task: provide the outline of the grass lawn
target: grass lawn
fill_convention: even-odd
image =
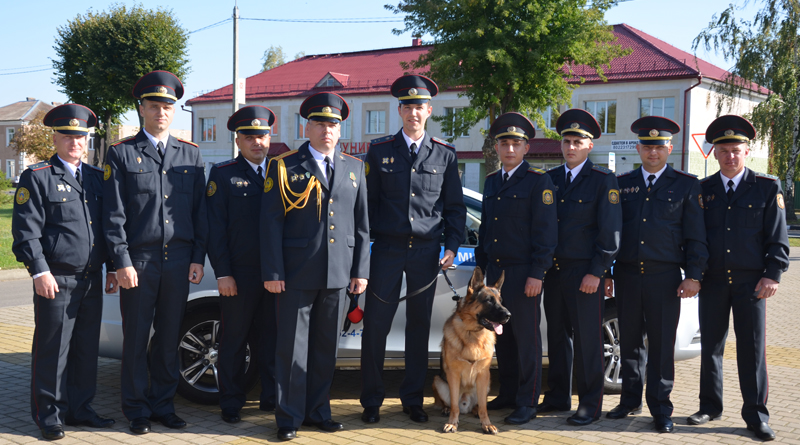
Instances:
[[[791,247],[800,247],[800,238],[789,238],[789,243]]]
[[[13,239],[11,231],[12,212],[13,208],[13,202],[9,202],[0,204],[0,269],[6,270],[4,269],[22,268],[23,264],[16,261],[16,260],[11,250]]]

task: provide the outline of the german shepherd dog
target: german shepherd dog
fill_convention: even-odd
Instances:
[[[503,325],[509,321],[511,314],[501,303],[500,290],[504,280],[504,272],[493,286],[485,286],[483,272],[476,266],[469,284],[466,297],[459,301],[454,313],[444,324],[444,334],[441,346],[442,377],[436,376],[433,383],[435,406],[442,409],[442,413],[450,416],[443,428],[444,432],[457,432],[459,413],[471,412],[480,418],[483,432],[489,434],[497,434],[498,430],[490,421],[487,411],[487,399],[490,386],[490,368],[496,340],[495,334],[502,335]]]

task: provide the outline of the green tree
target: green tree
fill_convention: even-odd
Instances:
[[[51,128],[44,125],[43,122],[44,112],[39,112],[32,120],[15,131],[15,135],[10,144],[11,149],[18,155],[23,153],[27,156],[31,157],[38,161],[45,161],[50,159],[55,153],[55,149],[53,145],[53,132]]]
[[[262,60],[262,72],[269,70],[284,64],[286,62],[286,58],[283,52],[282,46],[270,46],[264,53]]]
[[[126,6],[122,4],[112,4],[107,12],[88,12],[75,18],[59,28],[54,48],[58,57],[53,63],[57,73],[56,82],[71,101],[87,106],[95,112],[101,124],[96,133],[95,146],[104,148],[95,151],[96,155],[92,161],[96,166],[103,160],[98,158],[100,151],[104,159],[107,145],[105,129],[120,121],[120,116],[126,112],[137,108],[136,100],[131,95],[132,87],[141,76],[153,70],[168,70],[183,80],[189,71],[187,53],[188,31],[180,26],[172,11],[164,9],[152,10],[146,9],[141,5]]]
[[[604,13],[618,0],[402,0],[397,6],[389,5],[384,6],[396,14],[405,14],[404,28],[392,30],[395,34],[430,35],[434,38],[431,50],[410,63],[402,65],[404,69],[427,69],[426,74],[437,81],[441,88],[463,88],[463,95],[469,98],[470,105],[460,110],[453,116],[435,116],[448,134],[460,135],[488,116],[491,124],[500,113],[519,111],[529,115],[541,129],[545,127],[541,112],[550,106],[554,109],[561,104],[569,104],[575,84],[568,81],[573,77],[572,66],[589,65],[603,78],[603,67],[614,58],[628,53],[615,43],[612,28],[604,21]],[[491,138],[484,138],[483,150],[487,170],[496,170],[499,166]],[[553,131],[545,130],[547,137],[558,137]]]
[[[800,43],[800,2],[796,0],[744,0],[742,8],[751,3],[759,3],[763,6],[754,17],[741,18],[736,16],[738,7],[732,4],[718,15],[714,15],[708,26],[694,39],[693,48],[701,47],[719,52],[729,61],[733,61],[734,65],[724,83],[716,89],[718,95],[717,114],[731,108],[746,91],[754,88],[752,82],[769,89],[767,99],[756,106],[751,113],[745,115],[754,125],[762,142],[770,148],[770,172],[782,177],[788,221],[795,220],[794,197],[795,193],[794,180],[798,178],[797,165],[800,148],[800,55],[797,50]]]

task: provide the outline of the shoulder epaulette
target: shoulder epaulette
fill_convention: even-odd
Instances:
[[[194,143],[193,142],[178,138],[176,138],[178,141],[189,144],[196,147],[199,147],[198,144]]]
[[[675,172],[692,178],[697,178],[697,175],[692,174],[678,169],[674,169]]]
[[[341,154],[349,157],[360,162],[362,162],[364,161],[360,158],[353,156],[349,154],[345,153],[342,152]]]
[[[370,145],[379,144],[391,141],[393,141],[395,137],[395,135],[390,135],[371,140]]]
[[[636,170],[632,170],[625,172],[618,175],[617,176],[617,177],[621,177],[626,176],[634,172]]]
[[[499,170],[496,170],[486,175],[487,178],[496,174],[499,172],[500,172],[501,169],[497,169]]]
[[[528,168],[528,172],[532,172],[541,175],[546,173],[545,170],[535,167],[531,166]]]
[[[550,172],[548,171],[554,171],[560,168],[563,168],[563,164],[561,165],[559,165],[551,168],[546,171]]]
[[[53,165],[48,161],[44,161],[39,163],[31,165],[28,168],[34,171],[40,170],[46,168],[50,167]]]
[[[713,178],[714,175],[710,175],[700,180],[700,183],[703,183]]]
[[[111,144],[111,146],[115,146],[124,142],[134,139],[137,136],[133,135],[135,136],[130,136],[119,140]]]
[[[778,180],[780,179],[776,176],[758,172],[755,172],[756,177],[757,177],[774,180]]]
[[[594,164],[592,167],[593,170],[600,172],[604,174],[611,174],[612,172],[610,169]]]
[[[82,164],[94,170],[99,172],[103,172],[104,171],[103,168],[89,164],[85,163]]]
[[[291,155],[295,154],[299,151],[296,149],[291,151],[290,151],[277,156],[271,159],[274,160],[279,160]]]
[[[455,150],[455,146],[448,142],[439,138],[435,137],[431,137],[431,140],[437,143],[445,146],[454,150]]]
[[[218,168],[225,167],[225,166],[237,164],[239,162],[235,159],[232,159],[228,160],[215,164],[214,167]]]

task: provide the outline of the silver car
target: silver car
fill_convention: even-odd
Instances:
[[[213,271],[207,260],[204,277],[200,284],[191,286],[186,311],[181,328],[179,394],[195,402],[212,404],[218,402],[217,363],[219,341],[218,336],[220,314],[218,301],[219,296]],[[466,241],[460,248],[456,260],[447,273],[457,292],[463,296],[475,265],[474,251],[481,219],[481,194],[464,188],[464,200],[467,208]],[[605,392],[619,392],[621,387],[619,345],[619,330],[615,299],[606,299],[604,320]],[[675,344],[675,360],[686,360],[700,355],[700,337],[698,315],[698,301],[695,297],[682,300],[681,312]],[[105,294],[100,342],[100,356],[112,358],[122,358],[122,333],[118,294]],[[453,293],[442,277],[437,283],[429,343],[429,366],[438,368],[443,324],[454,310]],[[385,367],[404,367],[405,303],[401,301],[386,343]],[[360,350],[363,325],[357,322],[340,334],[337,367],[360,367]],[[248,347],[246,377],[249,388],[256,383],[257,373],[251,362]],[[546,314],[543,309],[541,329],[543,344],[543,364],[547,364]],[[347,300],[340,303],[343,320],[349,305]],[[406,295],[405,283],[400,294]],[[363,308],[363,296],[358,303]]]

